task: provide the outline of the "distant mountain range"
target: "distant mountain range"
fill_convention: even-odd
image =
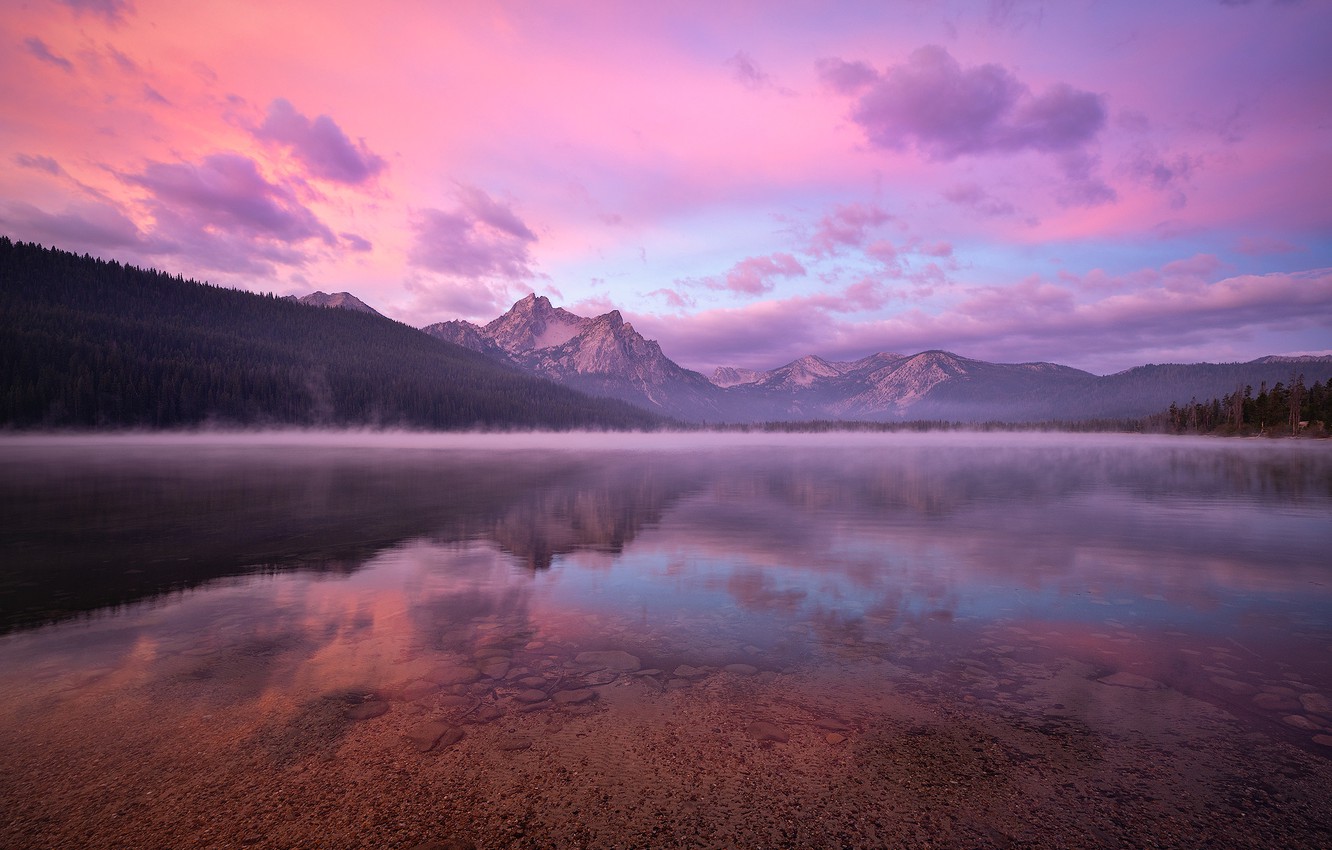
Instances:
[[[878,353],[846,363],[809,355],[769,371],[720,367],[710,379],[676,363],[614,310],[595,317],[579,316],[533,293],[484,326],[453,320],[417,330],[385,317],[349,292],[278,298],[196,283],[177,276],[0,238],[0,428],[188,427],[202,425],[376,425],[427,428],[656,428],[672,419],[693,424],[815,420],[1025,422],[1133,419],[1162,412],[1171,405],[1218,398],[1245,386],[1275,385],[1301,372],[1307,384],[1332,381],[1332,357],[1264,357],[1247,363],[1146,365],[1105,377],[1051,363],[994,364],[935,350],[912,354]]]
[[[975,360],[937,349],[913,354],[877,353],[853,362],[830,361],[811,354],[766,372],[730,367],[717,368],[710,380],[669,360],[655,341],[644,339],[616,310],[590,319],[553,306],[547,297],[530,294],[484,327],[465,321],[449,321],[422,328],[426,333],[486,355],[498,361],[596,395],[617,398],[682,420],[698,422],[741,422],[838,419],[880,421],[925,420],[1015,422],[1139,417],[1161,412],[1171,404],[1220,397],[1243,387],[1289,381],[1293,373],[1303,373],[1308,383],[1332,380],[1332,357],[1265,357],[1246,363],[1145,365],[1104,377],[1054,363],[1001,364]]]

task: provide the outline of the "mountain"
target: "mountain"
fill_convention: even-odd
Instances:
[[[297,299],[300,303],[312,306],[339,308],[381,316],[381,314],[351,294],[346,292],[327,294],[321,291],[317,291]]]
[[[519,366],[522,370],[597,396],[620,399],[660,414],[696,421],[717,421],[731,412],[726,394],[700,374],[683,368],[665,356],[657,342],[643,338],[616,310],[593,318],[582,317],[552,305],[548,298],[533,293],[515,303],[509,311],[482,327],[461,320],[426,326],[424,332]]]
[[[1105,377],[1053,363],[998,364],[966,358],[946,351],[926,351],[915,355],[878,354],[846,364],[808,356],[726,390],[747,397],[753,410],[778,408],[776,419],[813,419],[1003,421],[1009,422],[1143,417],[1166,409],[1171,404],[1223,396],[1245,386],[1273,385],[1301,372],[1308,383],[1332,380],[1332,357],[1264,357],[1247,363],[1144,365]]]
[[[342,309],[316,309],[293,300],[233,290],[0,237],[0,428],[171,428],[216,425],[380,426],[441,429],[468,428],[650,428],[662,425],[660,418],[623,402],[594,398],[512,368],[369,311],[356,309],[349,295]]]
[[[738,367],[717,367],[709,378],[712,383],[722,388],[728,388],[734,386],[753,382],[763,374],[754,370]]]
[[[444,322],[424,328],[425,332],[531,373],[595,395],[624,400],[651,411],[694,422],[743,422],[838,419],[880,421],[925,420],[1010,422],[1142,417],[1163,411],[1173,402],[1220,397],[1242,387],[1289,381],[1293,372],[1304,372],[1309,383],[1332,378],[1332,357],[1267,357],[1243,364],[1146,365],[1105,377],[1047,362],[1007,364],[982,361],[935,349],[911,355],[881,352],[853,361],[832,361],[811,354],[766,372],[720,366],[709,379],[670,360],[655,341],[644,339],[616,310],[590,319],[553,306],[548,298],[533,293],[515,303],[509,311],[482,327],[465,321]]]

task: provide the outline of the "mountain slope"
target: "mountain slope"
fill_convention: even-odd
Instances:
[[[694,421],[719,420],[732,411],[727,405],[729,397],[699,373],[686,370],[666,357],[657,342],[643,338],[616,310],[590,319],[553,306],[547,297],[528,294],[504,314],[483,327],[460,321],[439,323],[422,329],[428,334],[457,343],[500,360],[510,361],[526,371],[597,396],[621,399],[651,411]]]
[[[181,427],[205,424],[256,425],[376,425],[427,428],[512,427],[527,428],[654,427],[660,419],[623,403],[593,398],[502,366],[492,360],[375,314],[348,309],[315,309],[293,301],[222,288],[0,237],[0,428]]]
[[[321,291],[317,291],[297,299],[301,303],[311,306],[315,306],[346,309],[381,316],[379,312],[370,307],[362,301],[349,293],[343,292],[328,294]]]

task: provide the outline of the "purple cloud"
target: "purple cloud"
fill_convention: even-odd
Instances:
[[[953,187],[944,192],[945,199],[955,204],[969,208],[986,217],[996,217],[1012,215],[1016,210],[1012,204],[992,196],[978,185],[973,183]]]
[[[1306,249],[1286,240],[1277,238],[1260,236],[1245,236],[1240,238],[1236,244],[1235,249],[1239,253],[1251,256],[1269,256],[1302,252]]]
[[[71,61],[52,52],[43,40],[34,36],[25,39],[24,44],[28,52],[39,60],[59,67],[68,72],[73,72],[73,65]]]
[[[128,15],[133,14],[134,8],[132,3],[127,0],[59,0],[65,5],[79,14],[87,12],[101,17],[108,23],[113,25],[123,23]]]
[[[878,79],[878,74],[869,64],[862,61],[848,62],[839,58],[833,57],[816,60],[816,69],[822,82],[831,89],[843,95],[852,95],[862,90]]]
[[[792,277],[806,275],[806,270],[791,254],[778,252],[768,256],[750,257],[739,262],[726,274],[725,281],[720,287],[731,291],[752,294],[761,294],[772,290],[774,285],[771,279],[775,277]]]
[[[426,209],[421,212],[416,223],[416,240],[408,258],[412,264],[457,277],[475,279],[494,277],[515,280],[533,278],[529,248],[538,238],[508,206],[497,202],[480,189],[468,186],[458,186],[457,202],[453,210]]]
[[[894,217],[874,204],[857,203],[839,205],[821,218],[807,248],[808,253],[818,257],[831,256],[841,249],[859,247],[865,244],[874,229],[890,220]]]
[[[50,157],[42,155],[29,155],[20,153],[15,155],[14,160],[17,165],[24,168],[43,171],[56,176],[60,175],[63,170],[57,161]]]
[[[344,232],[339,234],[344,245],[353,251],[362,253],[371,251],[373,247],[372,243],[368,240],[356,234]]]
[[[769,75],[760,70],[756,62],[745,51],[739,51],[725,62],[726,66],[730,68],[734,79],[748,89],[758,90],[772,83]]]
[[[181,223],[193,230],[218,230],[239,235],[291,244],[317,237],[332,246],[336,241],[332,233],[310,210],[300,204],[289,190],[265,179],[253,160],[238,154],[220,153],[208,156],[200,164],[150,162],[141,174],[123,176],[126,181],[148,190],[152,197],[151,205],[159,219]]]
[[[825,76],[845,94],[852,83],[857,91],[868,86],[856,103],[851,116],[874,146],[899,151],[913,145],[932,159],[948,161],[961,156],[1029,150],[1052,152],[1075,150],[1093,140],[1105,123],[1106,114],[1102,96],[1059,84],[1036,96],[1010,71],[992,63],[964,69],[942,46],[930,45],[915,50],[904,64],[893,66],[867,84],[861,63],[830,64],[835,60],[827,60]]]
[[[1194,285],[1172,285],[1169,279],[1214,272],[1224,267],[1206,255],[1171,264],[1148,275],[1168,285],[1144,285],[1142,272],[1133,273],[1127,286],[1098,286],[1108,294],[1089,300],[1069,292],[1070,279],[1054,283],[1034,277],[1009,286],[977,287],[961,292],[958,300],[938,313],[913,308],[881,321],[841,321],[832,316],[863,298],[868,305],[884,299],[885,293],[870,280],[836,295],[761,301],[738,308],[712,310],[685,317],[634,316],[634,325],[660,342],[668,355],[687,366],[708,370],[720,364],[767,370],[811,352],[832,360],[854,360],[879,350],[906,353],[941,347],[963,355],[1000,362],[1046,360],[1111,371],[1204,346],[1215,347],[1218,335],[1237,340],[1269,330],[1328,329],[1332,308],[1332,277],[1326,269],[1287,274],[1245,275]]]
[[[146,247],[143,236],[136,225],[120,210],[106,204],[91,204],[61,213],[48,213],[26,202],[12,201],[0,205],[0,224],[5,231],[18,238],[57,246],[71,250],[96,250]]]
[[[331,117],[322,114],[312,120],[296,111],[292,104],[284,99],[277,99],[271,102],[265,122],[253,131],[256,138],[286,145],[311,174],[317,177],[345,184],[360,184],[374,177],[386,167],[386,161],[368,149],[362,139],[353,143]]]
[[[154,88],[144,83],[143,90],[144,98],[151,102],[166,106],[171,106],[170,101]]]
[[[1099,163],[1099,159],[1081,151],[1071,151],[1060,155],[1059,164],[1066,180],[1057,194],[1058,202],[1067,207],[1091,207],[1113,202],[1118,198],[1116,191],[1096,175],[1096,168]]]

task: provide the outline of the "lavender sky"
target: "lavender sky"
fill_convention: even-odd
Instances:
[[[457,317],[488,321],[531,290],[586,316],[616,308],[683,366],[772,368],[810,352],[832,359],[937,348],[1003,363],[1046,359],[1104,373],[1146,362],[1247,360],[1268,353],[1327,352],[1332,337],[1332,2],[1263,0],[898,2],[504,3],[185,2],[149,0],[9,0],[0,19],[0,233],[232,286],[280,294],[349,290],[385,314],[416,326]]]

